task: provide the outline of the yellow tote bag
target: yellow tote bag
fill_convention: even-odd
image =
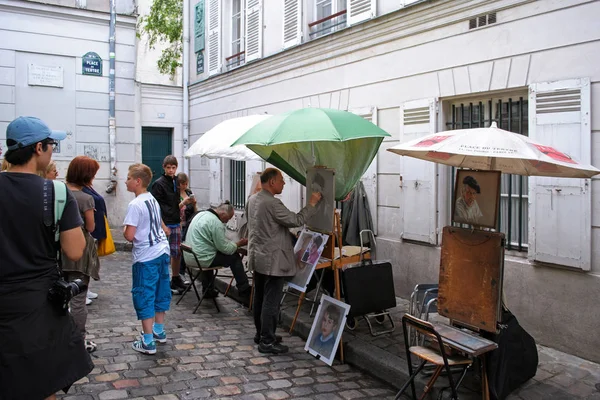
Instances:
[[[103,256],[109,255],[115,252],[116,250],[106,215],[105,214],[104,219],[106,231],[106,238],[99,241],[98,248],[98,256],[102,257]]]

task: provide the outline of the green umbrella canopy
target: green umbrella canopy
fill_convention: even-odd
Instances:
[[[244,144],[266,161],[279,168],[301,184],[306,185],[306,170],[315,165],[335,169],[335,200],[341,200],[350,192],[369,166],[376,154],[383,138],[390,135],[372,123],[355,114],[341,110],[314,108],[305,108],[274,116],[256,125],[240,137],[233,145]]]

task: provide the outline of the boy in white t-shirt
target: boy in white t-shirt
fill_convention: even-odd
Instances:
[[[166,343],[166,333],[164,329],[165,312],[169,310],[171,297],[169,268],[170,262],[168,236],[168,229],[161,220],[160,206],[151,194],[147,192],[147,188],[152,178],[151,168],[143,164],[133,164],[129,168],[126,184],[127,190],[134,193],[136,198],[129,203],[124,222],[124,238],[133,243],[132,290],[133,303],[138,319],[142,321],[143,335],[132,344],[132,348],[140,353],[151,354],[156,354],[156,342]]]

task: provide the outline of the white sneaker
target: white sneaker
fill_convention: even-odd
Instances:
[[[87,293],[87,298],[90,299],[94,299],[98,298],[98,294],[93,292],[90,290],[88,290]]]
[[[92,304],[92,300],[88,297],[87,299],[86,297],[86,305],[88,305]]]

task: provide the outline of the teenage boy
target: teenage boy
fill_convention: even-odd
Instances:
[[[329,359],[331,356],[336,339],[336,335],[341,317],[340,309],[331,303],[324,311],[321,321],[321,328],[320,333],[316,335],[312,343],[311,348],[322,356]]]
[[[179,206],[180,200],[180,195],[176,177],[178,162],[175,156],[169,155],[164,158],[163,164],[164,174],[155,181],[151,189],[151,193],[157,201],[160,206],[161,217],[165,225],[169,228],[170,232],[168,239],[170,249],[171,263],[171,271],[172,275],[170,287],[172,292],[176,294],[181,294],[185,289],[188,283],[183,280],[180,275],[181,259],[181,239],[180,210]]]
[[[156,354],[156,340],[160,343],[166,343],[166,333],[164,329],[165,312],[169,310],[171,298],[171,293],[169,285],[169,245],[165,234],[170,234],[169,230],[161,220],[159,205],[153,196],[146,191],[152,177],[152,173],[149,167],[143,164],[134,164],[129,167],[126,183],[127,190],[134,193],[136,198],[129,203],[124,222],[124,238],[133,243],[132,290],[133,303],[138,319],[142,321],[142,335],[140,339],[133,342],[132,347],[136,351],[147,354]]]

